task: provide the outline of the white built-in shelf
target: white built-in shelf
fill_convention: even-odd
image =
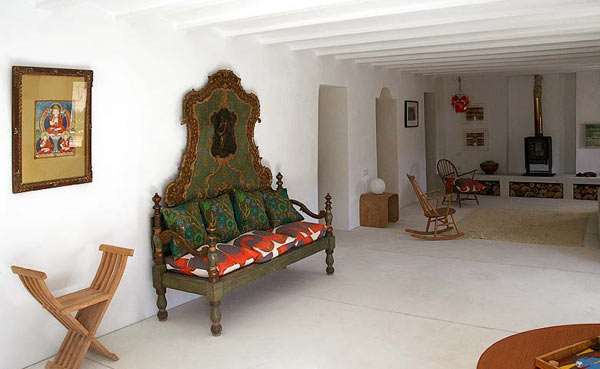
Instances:
[[[545,176],[526,176],[522,174],[514,173],[510,173],[508,174],[495,174],[491,175],[481,174],[475,174],[475,178],[478,180],[487,181],[496,181],[500,182],[500,197],[509,197],[511,182],[525,182],[548,183],[563,184],[563,199],[573,199],[573,184],[596,184],[600,185],[600,177],[578,177],[574,174],[557,174],[554,176],[549,177]]]

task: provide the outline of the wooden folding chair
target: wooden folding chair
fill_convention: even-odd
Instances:
[[[125,269],[127,258],[133,255],[134,250],[101,244],[99,248],[103,253],[99,267],[90,287],[56,298],[52,295],[44,281],[47,277],[43,272],[12,266],[13,273],[17,274],[26,288],[37,301],[65,327],[68,331],[53,361],[48,361],[45,367],[47,369],[78,369],[87,351],[90,350],[116,361],[119,357],[112,353],[95,338],[95,334],[118,286]],[[77,312],[75,316],[71,314]]]
[[[421,231],[409,229],[405,229],[406,232],[411,233],[412,237],[428,240],[448,240],[458,238],[464,236],[464,233],[459,231],[458,226],[454,218],[455,210],[450,207],[452,200],[453,194],[448,194],[441,196],[434,197],[435,201],[435,205],[430,201],[431,199],[428,194],[439,192],[439,190],[424,193],[416,181],[414,175],[406,174],[415,192],[427,220],[426,231]],[[444,235],[440,235],[453,229],[455,230],[455,234]],[[447,207],[440,207],[443,199],[447,200]],[[433,222],[434,231],[429,231]],[[440,226],[444,228],[439,229]]]

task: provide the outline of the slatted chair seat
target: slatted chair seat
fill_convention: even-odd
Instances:
[[[56,299],[63,307],[60,311],[67,313],[73,312],[104,301],[110,300],[112,296],[111,294],[90,287],[85,289],[64,295]]]
[[[109,245],[101,245],[99,249],[103,252],[101,261],[90,287],[55,298],[44,281],[47,277],[45,273],[38,271],[15,266],[11,268],[13,273],[17,274],[25,287],[37,301],[65,327],[68,331],[54,359],[46,364],[46,369],[78,369],[87,351],[90,350],[116,361],[118,356],[112,353],[95,338],[95,334],[118,286],[124,272],[128,257],[133,256],[133,250]],[[72,315],[73,311],[78,313]]]
[[[453,207],[448,210],[445,208],[439,208],[435,209],[429,210],[425,212],[425,216],[429,218],[438,217],[442,217],[448,215],[452,215],[456,213],[456,211]]]

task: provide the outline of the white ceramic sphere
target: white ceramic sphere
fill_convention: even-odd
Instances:
[[[369,186],[370,189],[372,193],[377,194],[383,194],[386,188],[386,185],[382,178],[375,178],[370,181]]]

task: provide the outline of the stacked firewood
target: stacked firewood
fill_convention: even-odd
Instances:
[[[549,198],[563,198],[563,189],[562,184],[543,183],[527,182],[510,182],[510,197],[526,197]]]
[[[598,200],[598,189],[600,185],[592,185],[574,184],[573,191],[573,199],[592,200]]]
[[[483,181],[479,180],[478,182],[479,182],[486,187],[482,190],[480,192],[481,195],[500,196],[500,185],[499,181]]]

